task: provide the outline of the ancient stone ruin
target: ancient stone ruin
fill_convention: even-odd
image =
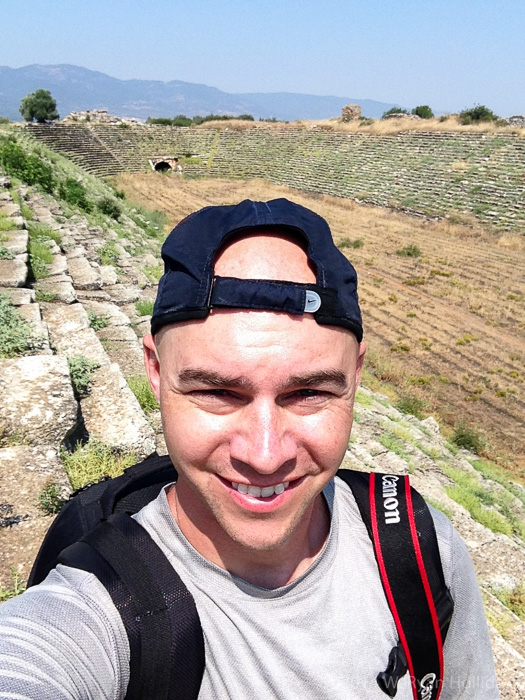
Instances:
[[[343,122],[348,122],[352,121],[357,120],[361,117],[361,106],[353,104],[349,104],[342,108],[342,116],[341,118]]]

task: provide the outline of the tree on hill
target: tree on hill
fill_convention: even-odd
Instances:
[[[434,117],[434,114],[431,108],[427,105],[420,105],[412,109],[412,114],[419,117],[423,119],[430,119]]]
[[[484,105],[476,105],[475,107],[461,111],[459,115],[460,124],[466,125],[474,123],[496,121],[500,118],[494,114],[494,112]]]
[[[34,92],[29,94],[22,99],[19,110],[25,121],[32,122],[35,120],[39,123],[44,123],[55,120],[59,118],[56,102],[48,90],[38,89]]]

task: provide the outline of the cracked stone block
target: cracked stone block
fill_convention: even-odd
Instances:
[[[61,279],[56,276],[39,280],[35,285],[35,289],[38,290],[56,295],[56,301],[68,304],[74,303],[77,299],[75,291],[71,282],[65,279]]]
[[[103,265],[99,267],[99,272],[104,286],[113,285],[117,284],[118,280],[118,276],[115,268],[111,265]]]
[[[0,558],[0,585],[7,587],[11,584],[11,566],[26,580],[28,576],[35,557],[46,532],[54,519],[54,515],[46,515],[39,506],[39,495],[51,483],[57,485],[60,498],[66,499],[71,491],[71,487],[56,446],[43,444],[37,447],[21,445],[0,449],[0,550],[3,554]]]
[[[84,258],[88,255],[86,249],[82,246],[76,245],[67,251],[66,256],[68,260],[75,258]]]
[[[69,273],[73,279],[74,287],[80,289],[100,289],[102,286],[102,281],[98,271],[94,269],[86,258],[78,257],[68,259]]]
[[[26,304],[19,307],[19,312],[31,326],[32,330],[30,341],[33,349],[38,349],[40,354],[52,354],[49,343],[48,327],[46,323],[42,321],[39,304],[35,303],[31,304]]]
[[[108,365],[110,361],[103,347],[92,328],[88,327],[87,315],[81,304],[74,304],[69,307],[61,308],[49,303],[43,310],[44,319],[48,324],[50,343],[55,350],[62,355],[69,357],[73,355],[82,355],[97,362],[101,366]]]
[[[146,335],[150,334],[151,330],[151,316],[145,316],[140,318],[140,320],[133,324],[134,329],[136,334],[138,338],[142,338]]]
[[[59,445],[77,426],[77,402],[73,393],[67,359],[61,356],[37,355],[12,359],[0,360],[0,423],[5,434],[14,436],[26,443],[35,445],[46,444]]]
[[[105,444],[127,453],[134,452],[138,458],[146,457],[155,450],[155,435],[133,393],[129,387],[118,365],[114,363],[93,372],[91,382],[91,390],[87,397],[83,399],[81,405],[85,426],[91,438],[95,437]]]
[[[54,255],[52,263],[48,265],[48,270],[50,278],[57,275],[63,275],[68,273],[68,265],[67,260],[65,256],[61,254]]]
[[[8,288],[3,290],[7,295],[11,304],[15,306],[19,306],[35,302],[35,294],[34,290],[30,289],[22,288]]]
[[[78,290],[77,294],[78,300],[84,302],[88,300],[101,301],[110,301],[110,296],[105,291],[101,290]]]
[[[115,304],[122,305],[134,302],[141,296],[141,290],[134,286],[130,286],[118,284],[108,289],[108,293]]]
[[[3,245],[17,255],[26,253],[28,248],[28,234],[27,230],[16,230],[2,233],[8,238],[1,244]]]
[[[0,209],[4,214],[10,217],[21,217],[21,210],[19,205],[13,202],[10,203],[8,203],[1,205]]]
[[[11,260],[0,260],[0,287],[23,287],[26,282],[28,273],[27,266],[22,260],[16,258]]]
[[[122,326],[129,325],[130,321],[127,315],[120,310],[115,304],[108,302],[101,302],[94,300],[86,300],[82,302],[86,309],[98,316],[103,316],[107,318],[109,325],[116,326]]]

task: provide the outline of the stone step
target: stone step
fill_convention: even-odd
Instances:
[[[71,384],[68,364],[65,357],[48,355],[34,355],[18,358],[0,360],[0,424],[5,435],[23,443],[37,446],[42,444],[59,446],[75,428],[77,424],[77,405]],[[25,305],[21,309],[37,305]]]
[[[138,458],[151,454],[155,449],[155,436],[137,400],[131,391],[118,364],[111,362],[95,332],[89,325],[89,318],[86,310],[80,302],[66,307],[55,304],[43,304],[44,318],[48,324],[51,343],[58,353],[65,356],[82,355],[98,363],[99,367],[92,372],[89,395],[81,399],[81,409],[86,431],[91,438],[95,438],[107,445],[124,452],[134,452]],[[129,319],[117,308],[112,305],[101,305],[97,303],[92,307],[99,316],[101,311],[111,314],[110,327],[117,329],[129,325]],[[136,336],[135,343],[138,347]]]
[[[26,284],[28,273],[27,264],[23,260],[16,258],[10,260],[0,259],[0,287],[22,287]]]
[[[61,498],[67,498],[72,489],[59,456],[59,452],[55,443],[49,444],[43,443],[38,446],[19,445],[0,449],[0,550],[2,554],[0,558],[0,585],[7,588],[11,583],[11,567],[21,576],[22,580],[26,580],[41,543],[54,518],[54,515],[46,515],[39,506],[39,496],[49,484],[56,484]]]
[[[69,268],[69,272],[73,280],[74,287],[77,289],[101,289],[102,285],[102,280],[99,271],[90,264],[86,257],[79,256],[77,257],[69,257],[67,262]]]
[[[15,255],[19,254],[26,253],[28,249],[28,242],[29,238],[27,230],[21,229],[3,232],[1,233],[7,240],[2,241],[2,245],[12,251]]]
[[[53,354],[49,342],[49,337],[47,325],[42,319],[40,307],[38,303],[23,304],[19,306],[19,312],[30,325],[32,329],[32,332],[29,340],[32,348],[37,349],[39,354],[44,355]]]
[[[77,297],[71,279],[68,275],[60,274],[51,277],[38,280],[34,285],[34,289],[48,295],[55,295],[55,300],[66,304],[71,304],[77,301]]]

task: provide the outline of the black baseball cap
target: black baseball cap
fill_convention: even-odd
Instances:
[[[151,333],[155,334],[165,325],[188,320],[206,318],[213,308],[229,308],[267,310],[296,314],[312,313],[318,324],[344,327],[352,332],[360,343],[363,336],[362,321],[357,292],[357,277],[355,269],[335,245],[327,222],[313,211],[284,198],[263,202],[245,200],[236,205],[206,207],[186,217],[175,227],[164,242],[161,253],[164,264],[164,273],[160,281],[151,321]],[[284,280],[243,279],[231,277],[222,277],[214,275],[214,264],[218,253],[230,240],[258,232],[256,230],[288,229],[303,243],[305,251],[316,274],[316,284],[307,284]]]

